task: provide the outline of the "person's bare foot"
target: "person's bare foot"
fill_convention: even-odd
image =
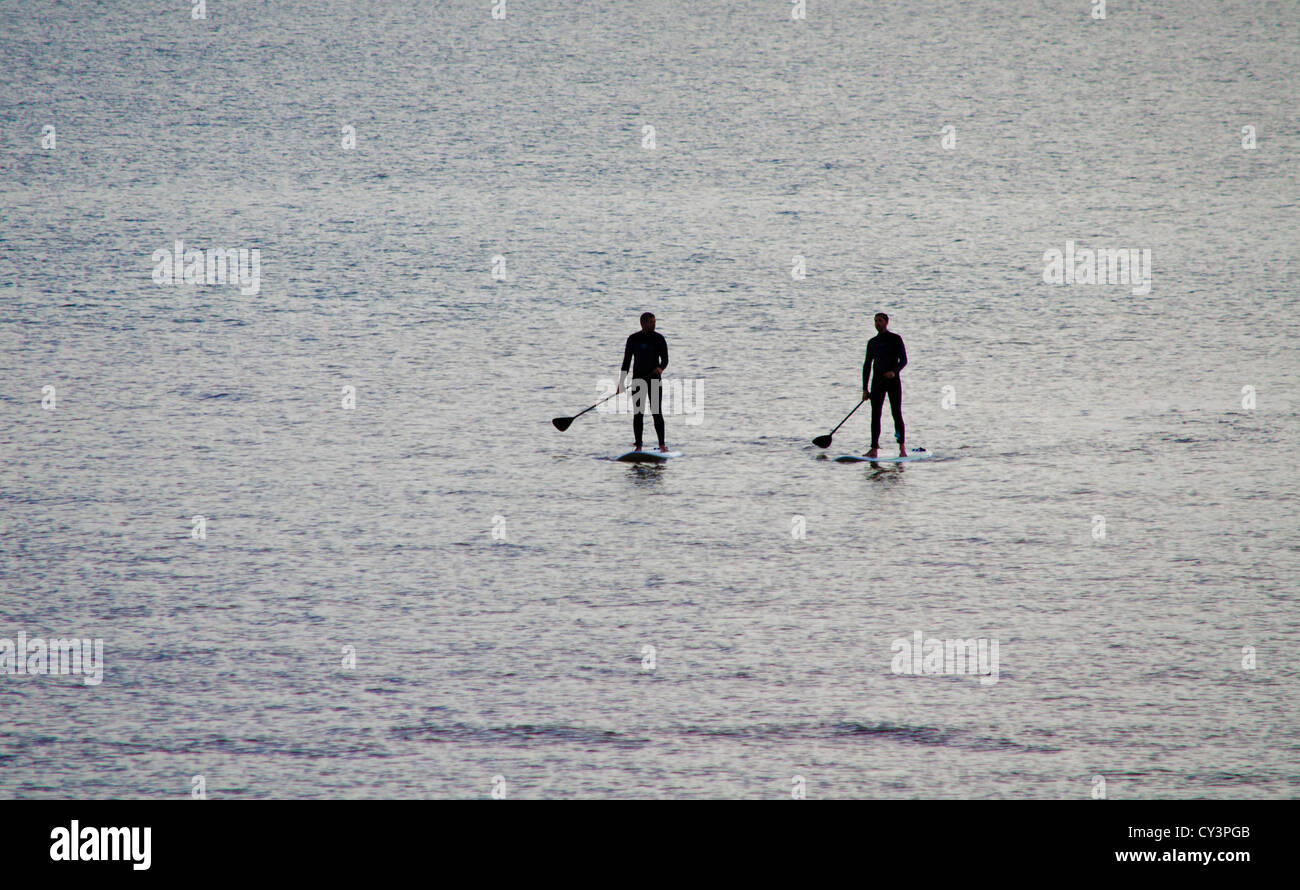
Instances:
[[[660,452],[667,453],[669,450],[666,445],[665,445],[661,443],[659,447]]]
[[[908,455],[904,446],[900,445],[899,457],[907,457]]]
[[[873,448],[864,454],[864,456],[870,458],[874,458],[878,456],[877,449]]]

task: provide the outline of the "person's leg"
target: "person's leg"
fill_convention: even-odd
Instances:
[[[633,422],[635,449],[641,452],[643,443],[643,420],[644,400],[646,396],[646,391],[640,379],[633,379],[630,385],[629,390],[633,416]]]
[[[866,456],[873,457],[877,456],[877,450],[879,446],[879,438],[881,430],[881,420],[884,398],[884,389],[877,387],[870,392],[871,406],[871,446]]]
[[[901,382],[896,376],[887,387],[896,438],[900,449],[900,456],[906,456],[905,441],[905,427],[901,409]]]
[[[652,379],[650,383],[651,401],[650,401],[652,417],[658,440],[658,444],[661,451],[667,451],[665,440],[665,425],[660,401],[661,397],[661,379]]]

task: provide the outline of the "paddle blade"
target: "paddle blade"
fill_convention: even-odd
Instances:
[[[820,448],[828,448],[832,442],[832,436],[828,434],[814,438],[812,441],[814,445]]]
[[[553,418],[552,422],[556,429],[562,432],[568,429],[574,418],[570,417],[559,417]]]

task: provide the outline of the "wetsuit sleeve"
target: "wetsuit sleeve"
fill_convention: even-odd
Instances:
[[[869,392],[869,376],[873,358],[872,349],[872,341],[869,341],[867,345],[865,363],[864,361],[862,376],[862,389]]]
[[[665,338],[660,334],[659,339],[662,359],[659,365],[661,369],[666,370],[669,361],[668,354],[668,349]]]
[[[907,365],[908,361],[904,343],[900,335],[898,339],[899,356],[900,360],[896,371],[900,371]]]
[[[622,363],[622,372],[626,373],[629,369],[631,363],[633,352],[633,341],[635,334],[628,337],[625,347],[625,351]]]

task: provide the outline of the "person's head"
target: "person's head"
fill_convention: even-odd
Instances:
[[[644,312],[640,317],[640,321],[643,332],[649,333],[654,332],[656,320],[654,314],[650,312]]]
[[[889,319],[888,315],[882,312],[875,314],[874,323],[875,327],[878,332],[883,332],[888,328]]]

